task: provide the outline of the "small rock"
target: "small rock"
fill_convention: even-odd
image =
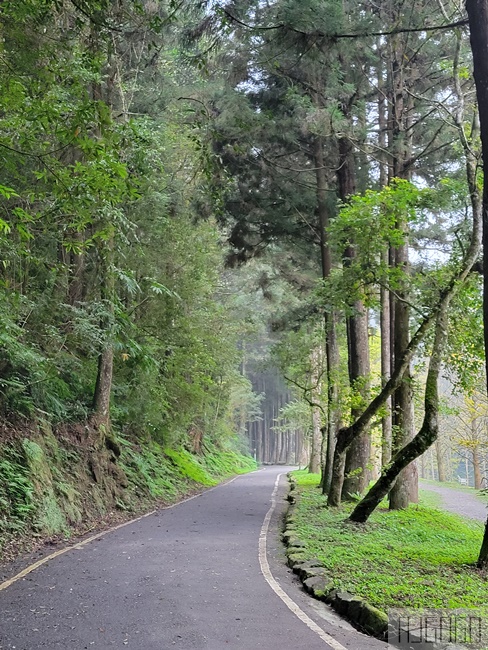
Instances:
[[[334,608],[339,614],[343,616],[347,616],[348,611],[349,603],[355,599],[355,596],[345,591],[340,592],[336,592],[334,600],[332,604]]]
[[[294,566],[303,562],[306,560],[306,555],[300,552],[296,552],[293,548],[291,549],[287,549],[287,563],[289,567],[293,568]]]
[[[384,639],[387,633],[388,627],[388,618],[386,614],[377,608],[364,601],[363,603],[357,623],[366,631],[377,638]]]
[[[324,576],[320,576],[316,575],[308,578],[303,581],[304,587],[307,592],[312,594],[315,597],[322,600],[325,599],[326,595],[331,591],[332,587],[332,581],[328,578]]]

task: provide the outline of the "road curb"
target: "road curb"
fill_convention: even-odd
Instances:
[[[373,606],[363,599],[347,592],[337,590],[323,565],[318,559],[310,558],[306,551],[306,543],[300,539],[296,527],[296,517],[294,512],[296,507],[297,497],[296,484],[292,476],[287,474],[290,486],[287,498],[290,504],[285,519],[285,527],[282,538],[286,546],[287,564],[300,579],[305,591],[315,598],[329,604],[342,616],[348,620],[359,630],[384,641],[387,637],[388,621],[386,613]]]

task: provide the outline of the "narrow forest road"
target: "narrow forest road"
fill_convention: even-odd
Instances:
[[[386,644],[362,635],[340,620],[324,605],[307,596],[284,564],[284,552],[278,536],[287,484],[283,474],[277,487],[276,508],[272,509],[272,495],[277,477],[287,469],[269,467],[240,477],[169,509],[160,511],[53,559],[0,592],[0,648],[20,650],[57,649],[67,650],[102,649],[167,650],[175,647],[184,650],[217,650],[233,648],[247,650],[294,650],[302,646],[310,650],[368,650],[387,648]],[[268,562],[274,591],[263,575]],[[283,589],[291,600],[287,606],[283,600]]]
[[[475,494],[471,494],[464,490],[457,490],[451,487],[439,484],[435,485],[421,481],[420,487],[440,495],[442,500],[440,508],[470,518],[482,521],[486,520],[488,512],[487,507]]]

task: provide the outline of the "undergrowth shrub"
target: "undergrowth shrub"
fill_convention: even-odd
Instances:
[[[24,529],[35,510],[34,496],[34,487],[28,475],[28,471],[25,465],[25,459],[20,451],[11,448],[2,450],[3,457],[0,461],[0,527],[1,531],[8,530],[19,531]]]

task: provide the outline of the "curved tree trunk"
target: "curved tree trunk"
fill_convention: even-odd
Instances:
[[[435,337],[432,354],[430,359],[425,391],[425,412],[423,424],[418,434],[399,451],[395,454],[390,465],[383,472],[380,478],[371,489],[363,500],[358,504],[349,517],[351,521],[362,523],[366,521],[382,500],[390,491],[400,473],[431,446],[438,436],[438,418],[439,402],[438,379],[442,363],[442,355],[447,339],[448,310],[450,298],[443,303],[437,318]]]

